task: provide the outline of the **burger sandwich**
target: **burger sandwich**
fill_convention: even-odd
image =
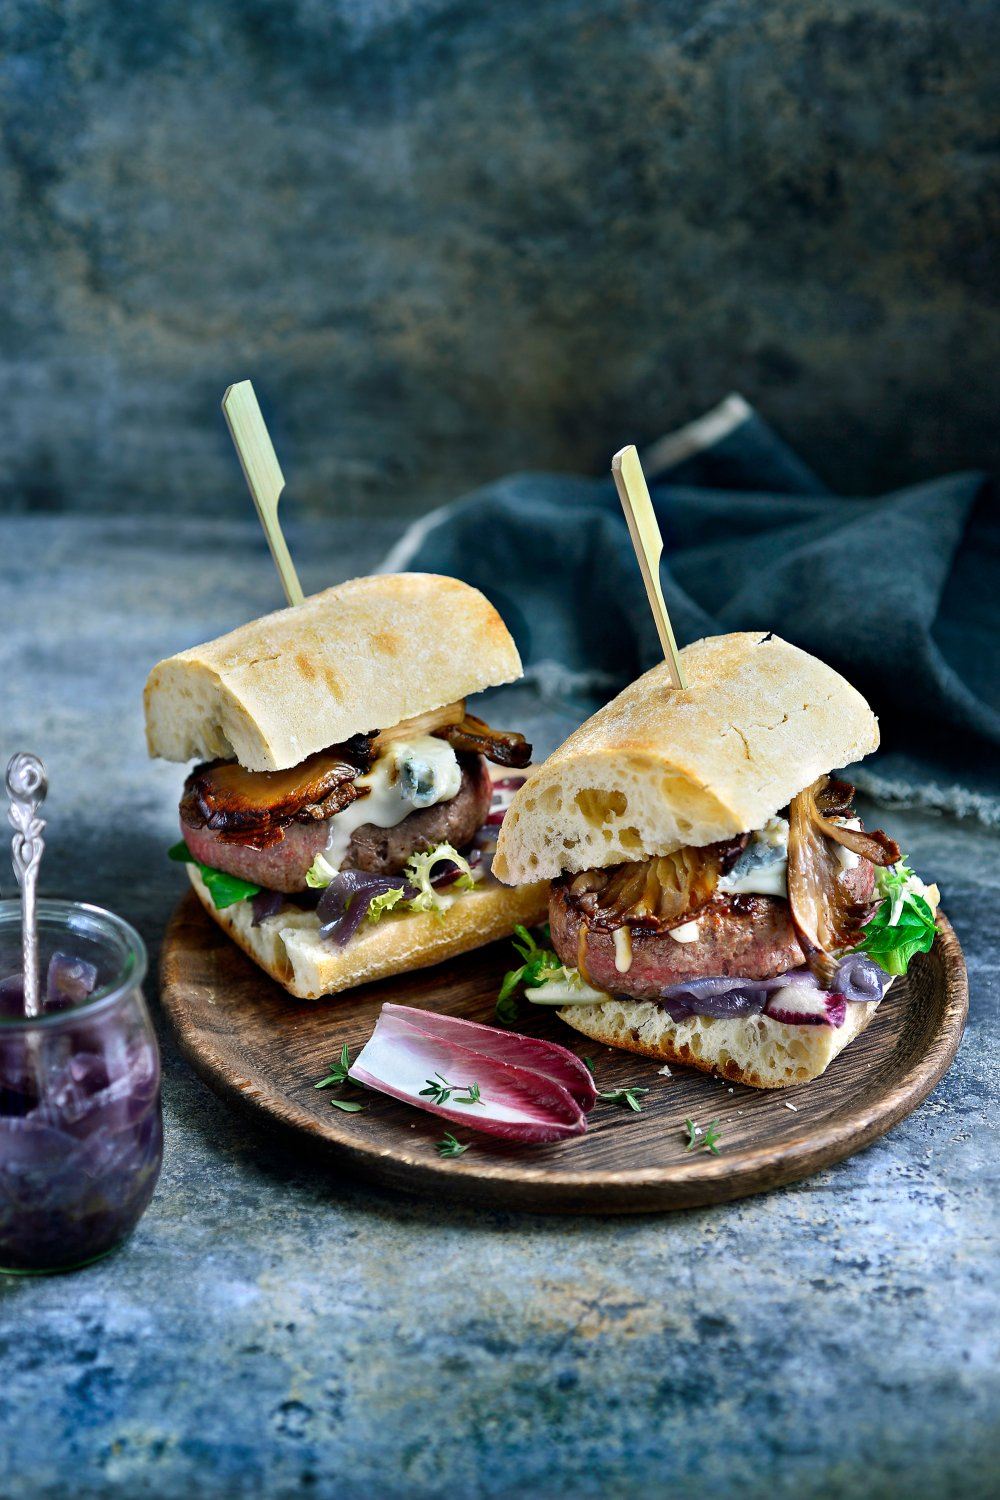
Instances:
[[[501,996],[506,1002],[519,981],[533,1002],[558,1006],[562,1019],[595,1041],[761,1087],[780,1087],[813,1079],[868,1025],[892,979],[933,942],[938,893],[908,870],[894,841],[881,831],[865,831],[853,808],[853,787],[830,773],[871,753],[880,743],[876,718],[861,695],[825,663],[769,633],[751,632],[705,638],[681,652],[687,687],[674,688],[665,663],[646,673],[579,728],[517,791],[501,829],[493,871],[511,884],[550,878],[549,947],[521,933],[522,965],[508,976]]]
[[[178,762],[199,761],[186,779],[180,805],[181,841],[170,853],[186,864],[198,900],[235,942],[294,996],[311,999],[392,974],[429,965],[507,934],[517,924],[541,920],[547,903],[544,884],[508,889],[489,873],[497,826],[532,752],[521,734],[496,731],[466,709],[466,697],[522,675],[517,649],[501,617],[481,593],[455,579],[405,573],[352,580],[158,663],[144,689],[149,754]]]

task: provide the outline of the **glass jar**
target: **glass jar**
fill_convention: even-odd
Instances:
[[[159,1051],[141,989],[147,966],[145,946],[130,924],[97,906],[54,900],[38,901],[38,937],[43,996],[41,1015],[27,1020],[18,994],[21,971],[21,907],[18,900],[0,900],[0,1270],[20,1275],[73,1269],[102,1257],[131,1232],[150,1201],[162,1163],[162,1132]],[[69,977],[67,985],[43,995],[52,956]],[[72,979],[82,971],[69,961],[77,960],[94,988],[82,998]]]

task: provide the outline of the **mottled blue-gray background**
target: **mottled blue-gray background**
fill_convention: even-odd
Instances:
[[[647,441],[738,388],[836,489],[867,493],[958,467],[995,466],[996,277],[988,246],[995,195],[998,5],[974,0],[277,0],[6,0],[0,12],[0,503],[17,508],[239,510],[246,502],[217,408],[225,384],[249,375],[258,383],[295,500],[343,516],[421,508],[516,467],[600,471],[623,440]]]

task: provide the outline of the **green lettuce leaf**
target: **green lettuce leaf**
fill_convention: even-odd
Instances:
[[[320,853],[315,856],[313,863],[305,877],[307,886],[313,889],[324,889],[330,884],[336,873],[325,859],[323,855]]]
[[[934,910],[926,898],[924,884],[904,862],[887,869],[877,869],[876,875],[879,892],[884,898],[876,913],[865,926],[863,939],[856,950],[866,953],[890,975],[898,977],[904,975],[911,960],[917,954],[931,950],[936,933]]]
[[[541,947],[525,926],[518,924],[514,929],[513,946],[523,961],[520,966],[507,972],[502,981],[495,1008],[495,1017],[501,1024],[511,1025],[517,1020],[518,1012],[515,994],[519,987],[535,988],[549,980],[563,977],[566,972],[558,956],[553,950]],[[547,924],[542,930],[543,937],[551,939]]]
[[[206,865],[194,858],[184,841],[180,841],[168,850],[168,857],[173,861],[195,864],[216,908],[220,910],[257,895],[261,887]]]

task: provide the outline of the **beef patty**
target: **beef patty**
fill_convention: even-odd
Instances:
[[[665,932],[631,928],[632,963],[625,974],[616,969],[614,932],[590,926],[568,891],[570,878],[552,884],[549,911],[553,947],[566,966],[580,966],[580,930],[586,925],[585,967],[589,981],[596,989],[640,1000],[658,1000],[665,990],[690,978],[725,977],[769,978],[806,962],[794,931],[788,902],[784,898],[752,894],[718,894],[696,914],[698,937],[691,942],[681,942]],[[840,875],[858,902],[870,900],[874,885],[874,867],[863,859],[856,867]]]
[[[488,816],[493,790],[486,761],[480,755],[462,754],[458,756],[462,774],[460,789],[452,799],[415,811],[393,828],[381,828],[368,823],[356,829],[341,867],[381,874],[401,873],[411,855],[446,842],[460,849],[471,841]],[[209,828],[196,826],[185,818],[182,805],[180,831],[195,860],[268,889],[289,893],[306,890],[306,875],[316,856],[326,848],[331,819],[290,823],[277,841],[262,849],[220,838]]]

